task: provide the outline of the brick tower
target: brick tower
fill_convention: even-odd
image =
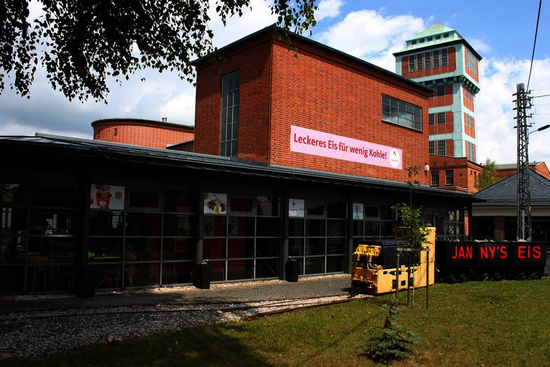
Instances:
[[[406,41],[405,49],[395,53],[397,73],[434,89],[433,95],[429,100],[429,154],[456,158],[467,157],[468,161],[477,162],[476,152],[477,142],[475,124],[475,95],[480,91],[478,65],[482,58],[466,40],[455,30],[441,24],[437,23]]]

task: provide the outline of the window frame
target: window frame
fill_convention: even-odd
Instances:
[[[221,79],[221,99],[220,138],[220,155],[228,157],[238,157],[238,135],[239,117],[240,95],[240,71],[238,70],[233,72],[223,75]],[[229,101],[231,98],[231,104]]]
[[[382,112],[381,116],[383,121],[386,122],[411,129],[421,132],[423,131],[422,116],[422,107],[417,106],[412,104],[383,94],[382,97]]]

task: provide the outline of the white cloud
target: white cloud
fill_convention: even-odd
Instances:
[[[529,71],[530,60],[519,60],[512,58],[505,59],[484,59],[481,63],[481,90],[476,99],[476,129],[478,136],[478,161],[483,162],[487,157],[500,164],[516,162],[517,146],[517,134],[514,128],[516,124],[514,118],[516,114],[513,94],[516,92],[516,84],[522,82],[526,83]],[[550,91],[550,58],[535,60],[530,87],[533,91],[532,95],[549,94],[543,90]],[[550,162],[550,151],[548,147],[548,130],[531,135],[529,147],[529,156],[530,160]],[[535,113],[530,122],[534,124],[532,130],[550,123],[550,98],[533,98],[534,108],[530,111]]]
[[[391,16],[385,16],[380,12],[372,10],[362,10],[348,13],[344,19],[318,35],[317,40],[330,46],[390,70],[395,71],[395,59],[392,53],[403,49],[405,45],[405,40],[420,32],[426,28],[424,20],[411,15]]]
[[[185,92],[181,93],[170,99],[164,104],[159,107],[159,111],[160,115],[167,118],[169,122],[172,122],[172,117],[177,116],[178,118],[178,123],[188,125],[193,125],[194,121],[188,117],[191,116],[190,112],[194,111],[195,107],[195,95],[194,91],[192,92]]]
[[[214,33],[214,45],[219,48],[275,23],[277,20],[277,16],[272,14],[267,0],[251,0],[249,8],[244,9],[242,17],[234,16],[228,19],[225,27],[215,11],[215,2],[212,3],[208,13],[211,19],[209,23],[209,27]]]
[[[344,0],[321,0],[318,6],[318,9],[315,14],[316,21],[320,21],[326,18],[332,18],[337,17],[340,13],[340,9],[344,4]]]
[[[477,38],[473,37],[465,37],[466,39],[477,52],[481,54],[487,54],[491,52],[493,48],[482,39]]]

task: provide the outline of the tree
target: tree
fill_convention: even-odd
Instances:
[[[407,358],[411,353],[410,347],[419,344],[419,339],[418,335],[404,329],[393,319],[401,313],[396,299],[391,306],[386,317],[384,325],[381,329],[381,335],[373,336],[364,344],[357,346],[366,356],[376,362],[388,363],[395,360],[399,360]]]
[[[482,172],[478,175],[476,179],[475,186],[478,190],[482,190],[490,186],[499,181],[504,177],[498,174],[497,170],[496,163],[487,158],[483,166]]]
[[[208,28],[209,10],[214,10],[225,25],[228,18],[234,15],[242,16],[244,10],[250,6],[250,0],[116,0],[59,0],[40,0],[44,14],[37,19],[29,20],[29,0],[5,0],[0,5],[0,94],[5,90],[5,77],[12,78],[9,86],[22,96],[29,97],[29,89],[33,82],[36,69],[39,63],[45,68],[48,80],[54,90],[60,90],[70,100],[77,98],[84,101],[91,97],[97,101],[104,101],[109,92],[106,81],[112,76],[118,84],[141,69],[154,68],[161,72],[168,70],[177,72],[180,78],[193,82],[194,70],[191,64],[193,59],[215,51],[212,30]],[[273,0],[270,5],[272,13],[278,16],[276,24],[282,28],[287,40],[289,30],[299,33],[309,30],[315,25],[315,0]]]

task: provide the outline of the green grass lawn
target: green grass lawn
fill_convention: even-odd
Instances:
[[[40,361],[4,361],[5,365],[26,366],[208,366],[368,366],[374,364],[358,354],[356,346],[368,338],[374,326],[381,326],[387,313],[381,306],[391,303],[392,295],[264,317],[250,321],[207,327],[189,328],[176,333],[158,334],[143,338],[113,343],[82,351],[68,353]],[[396,319],[402,326],[420,335],[420,345],[415,348],[412,358],[397,364],[407,366],[550,366],[550,278],[539,281],[472,282],[456,285],[438,284],[430,289],[430,309],[424,309],[424,291],[417,292],[417,309],[406,309],[406,294],[400,294],[402,315]]]

